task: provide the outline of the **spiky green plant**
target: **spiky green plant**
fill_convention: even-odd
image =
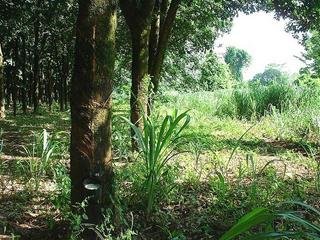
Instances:
[[[123,118],[128,122],[135,133],[136,140],[139,146],[139,149],[143,159],[145,175],[143,186],[144,192],[144,197],[146,208],[146,213],[149,217],[154,207],[157,190],[161,189],[161,181],[167,169],[167,165],[170,159],[177,154],[175,150],[180,141],[181,133],[187,126],[190,121],[190,116],[185,112],[178,115],[178,111],[175,110],[172,115],[167,115],[159,126],[156,121],[150,117],[145,116],[143,117],[144,129],[142,130],[138,128],[127,119]]]
[[[308,221],[301,213],[301,211],[274,211],[264,208],[256,208],[244,216],[228,231],[218,240],[228,240],[237,239],[244,234],[248,235],[241,239],[251,240],[280,239],[320,239],[320,227],[319,223],[320,215],[320,211],[309,205],[299,202],[285,202],[285,204],[294,205],[303,209],[314,217],[317,221]],[[262,225],[265,225],[261,232],[257,233],[250,233],[250,230]],[[276,220],[281,220],[285,223],[281,230],[278,230],[275,223]]]
[[[31,147],[24,147],[25,152],[28,156],[28,160],[21,160],[20,166],[22,167],[22,171],[28,178],[30,183],[34,183],[34,189],[37,190],[40,184],[41,178],[47,175],[54,175],[54,169],[55,165],[52,160],[52,156],[54,152],[55,148],[55,144],[51,140],[48,132],[44,129],[41,134],[33,133],[33,141]]]

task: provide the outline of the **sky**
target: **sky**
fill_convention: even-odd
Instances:
[[[303,47],[299,44],[297,40],[293,38],[291,34],[285,31],[286,21],[282,20],[278,21],[273,18],[273,14],[271,13],[258,12],[250,15],[241,14],[235,19],[230,33],[224,35],[217,40],[215,46],[215,50],[219,55],[223,55],[227,46],[232,46],[246,50],[252,57],[252,61],[250,66],[244,70],[244,79],[247,80],[252,78],[256,73],[263,72],[266,65],[273,63],[283,65],[283,70],[291,74],[299,72],[299,69],[304,66],[302,62],[294,56],[300,56],[303,51]]]

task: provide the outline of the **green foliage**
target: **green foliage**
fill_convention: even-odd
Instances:
[[[220,89],[227,89],[232,87],[235,82],[227,65],[221,62],[218,57],[214,52],[210,51],[207,53],[195,53],[185,54],[183,59],[182,57],[171,53],[165,62],[165,69],[163,75],[164,85],[163,89],[174,89],[181,92],[186,91],[212,91]]]
[[[218,240],[230,240],[235,238],[244,233],[248,233],[251,229],[258,226],[262,224],[267,225],[263,229],[261,233],[253,233],[246,237],[246,239],[280,239],[284,238],[297,239],[318,239],[320,232],[320,227],[318,224],[306,219],[305,216],[301,216],[301,211],[271,211],[265,208],[256,208],[244,216],[227,232]],[[294,207],[302,207],[307,212],[312,215],[318,220],[320,216],[320,212],[312,206],[303,203],[297,202],[288,202],[285,204],[291,204],[296,206]],[[276,219],[280,219],[287,223],[291,223],[288,225],[284,225],[285,229],[280,229],[278,230],[272,226],[277,226],[274,223]]]
[[[127,119],[126,120],[134,131],[143,158],[144,176],[145,179],[143,184],[144,194],[143,198],[145,202],[146,213],[149,217],[154,208],[154,205],[157,199],[157,193],[163,191],[161,186],[163,177],[167,173],[168,169],[167,167],[168,163],[176,154],[174,151],[178,145],[181,137],[180,134],[187,126],[190,120],[190,118],[186,112],[178,115],[177,110],[171,115],[167,115],[163,120],[159,127],[155,121],[148,117],[143,118],[144,127],[143,132]],[[181,123],[182,121],[182,125],[178,125]]]
[[[64,218],[68,218],[67,217],[71,209],[70,208],[70,201],[71,185],[71,181],[67,167],[62,163],[58,162],[55,166],[53,179],[56,185],[56,190],[55,194],[52,195],[50,199],[55,208],[59,210],[62,214]]]
[[[275,10],[276,16],[278,18],[284,18],[290,20],[286,28],[291,31],[295,36],[299,38],[304,37],[308,34],[308,31],[313,30],[317,30],[320,22],[319,5],[319,0],[304,0],[294,1],[296,0],[276,1],[272,0],[267,3],[271,9]]]
[[[319,75],[318,77],[311,73],[308,69],[303,69],[305,70],[301,70],[298,77],[297,78],[294,82],[296,85],[306,88],[306,87],[311,88],[320,88],[320,79]]]
[[[195,51],[202,51],[206,49],[210,49],[214,40],[216,39],[220,32],[225,32],[229,30],[231,26],[233,18],[238,7],[238,6],[228,3],[231,1],[225,1],[215,2],[208,0],[196,0],[191,2],[183,1],[178,12],[173,32],[172,39],[170,40],[169,51],[181,55],[191,49]],[[206,22],[206,24],[202,23]]]
[[[56,147],[54,142],[52,142],[49,136],[49,133],[44,129],[41,134],[33,133],[33,142],[30,148],[24,147],[25,151],[30,159],[26,160],[21,160],[19,164],[21,168],[21,172],[27,176],[30,186],[33,186],[35,190],[38,190],[42,178],[49,175],[54,175],[55,171],[56,163],[52,157],[54,153]]]
[[[206,91],[213,91],[213,90],[229,88],[233,85],[233,79],[231,75],[230,71],[227,65],[221,63],[218,58],[214,53],[211,52],[207,54],[204,62],[201,66],[201,70],[200,83],[201,89],[205,90]]]
[[[309,36],[304,42],[303,44],[305,47],[306,52],[304,55],[305,60],[308,64],[308,68],[317,76],[320,77],[320,48],[319,44],[320,40],[320,34],[319,30],[317,31],[312,31]]]
[[[256,208],[244,216],[238,221],[236,225],[235,225],[226,233],[219,239],[222,240],[228,240],[232,239],[238,235],[242,234],[242,233],[246,232],[253,227],[266,222],[274,220],[274,216],[268,212],[268,210],[264,208]]]
[[[93,231],[96,235],[96,239],[103,240],[132,240],[136,234],[133,230],[133,221],[130,227],[124,230],[118,231],[113,223],[111,210],[109,209],[104,212],[103,217],[102,223],[99,225],[84,222],[89,218],[85,212],[89,200],[87,199],[82,202],[76,206],[78,212],[77,214],[69,212],[68,219],[70,223],[71,232],[70,236],[70,240],[75,240],[79,239],[82,232],[86,230]]]
[[[249,66],[251,62],[251,56],[244,50],[233,47],[228,47],[224,57],[225,61],[228,65],[233,76],[235,80],[239,81],[243,81],[243,77],[242,72],[244,68]]]
[[[103,223],[98,226],[93,224],[83,224],[84,226],[85,227],[95,232],[99,240],[130,240],[134,239],[134,236],[137,235],[133,230],[133,221],[131,224],[130,228],[127,229],[118,233],[117,234],[116,229],[112,222],[111,213],[107,211],[104,215]]]
[[[162,77],[163,79],[163,84],[162,89],[174,89],[180,91],[195,91],[201,89],[198,79],[200,72],[199,70],[201,65],[200,62],[200,57],[196,54],[186,53],[182,58],[179,54],[168,52],[168,56],[165,60],[164,65],[164,69]]]
[[[255,84],[256,82],[260,83],[261,85],[278,84],[288,84],[289,80],[289,76],[285,72],[281,71],[281,66],[279,66],[275,64],[271,64],[267,65],[264,71],[255,75],[252,80]]]

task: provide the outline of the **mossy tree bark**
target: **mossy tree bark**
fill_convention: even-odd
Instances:
[[[5,99],[4,92],[4,71],[3,56],[1,46],[0,44],[0,119],[5,117],[5,106],[4,97]]]
[[[89,198],[88,205],[86,209],[88,217],[88,222],[98,224],[102,221],[103,210],[112,207],[112,203],[110,197],[113,193],[113,180],[111,142],[111,103],[112,81],[115,59],[115,40],[116,18],[116,7],[107,0],[79,0],[79,8],[78,17],[76,25],[76,35],[75,58],[74,73],[71,85],[71,120],[72,124],[71,135],[71,147],[70,151],[71,157],[71,201],[73,206]],[[84,234],[84,239],[95,239],[94,232]]]
[[[148,94],[149,80],[148,72],[149,50],[149,42],[152,14],[155,4],[155,0],[145,0],[141,1],[133,0],[120,0],[120,6],[125,18],[130,31],[132,44],[132,79],[130,103],[131,113],[131,122],[141,129],[143,128],[143,123],[142,119],[143,115],[147,113]],[[137,144],[133,138],[134,132],[132,130],[132,145],[133,149],[137,149]]]

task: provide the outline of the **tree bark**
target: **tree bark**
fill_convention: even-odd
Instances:
[[[130,102],[131,115],[130,116],[131,122],[141,129],[143,129],[143,123],[142,119],[144,114],[147,114],[148,93],[149,79],[148,73],[149,51],[149,43],[152,13],[155,6],[155,0],[145,0],[138,3],[134,0],[119,0],[120,6],[125,18],[130,31],[132,43],[132,80]],[[134,131],[131,129],[132,143],[132,149],[137,150],[137,144],[134,138]]]
[[[130,115],[131,122],[141,129],[143,129],[143,123],[142,118],[147,112],[148,87],[149,83],[148,70],[148,52],[149,34],[150,30],[146,25],[146,28],[141,31],[134,33],[132,40],[132,76],[131,95],[130,99],[131,117]],[[132,137],[132,145],[135,150],[137,147],[135,140]],[[133,137],[134,135],[133,129],[132,132]]]
[[[60,73],[59,86],[59,99],[60,111],[64,111],[64,98],[63,93],[64,95],[64,88],[63,90],[64,85],[64,83],[63,85],[65,75],[64,74],[64,69],[63,64],[64,66],[63,60],[64,62],[63,57],[61,61],[60,71],[61,75]]]
[[[26,41],[24,36],[22,36],[22,64],[21,62],[22,70],[22,84],[21,93],[22,109],[24,114],[26,114],[27,110],[27,77],[26,64],[27,60],[26,53]]]
[[[4,71],[3,56],[1,46],[0,44],[0,119],[5,117],[5,106],[4,97],[5,99],[4,92]]]
[[[155,94],[157,94],[159,87],[161,72],[164,60],[165,54],[174,24],[177,12],[181,2],[181,0],[172,0],[169,5],[168,0],[164,0],[161,2],[159,2],[159,6],[157,11],[154,11],[153,22],[152,21],[151,32],[152,34],[150,38],[150,46],[152,46],[149,51],[150,52],[149,61],[149,73],[151,80],[151,84],[149,88],[150,91],[149,96],[148,105],[149,107],[148,112],[150,115],[150,109],[152,105],[152,99]]]
[[[50,112],[52,111],[53,95],[52,97],[53,87],[52,71],[50,68],[47,73],[47,80],[48,80],[46,88],[47,89],[46,93],[48,105],[49,106],[49,110]]]
[[[16,116],[17,110],[17,94],[18,88],[17,90],[19,75],[19,40],[20,39],[16,38],[13,51],[14,53],[14,64],[12,80],[13,80],[12,88],[12,92],[13,110],[13,115]]]
[[[34,23],[34,35],[35,39],[34,40],[33,53],[34,57],[33,62],[33,74],[32,93],[33,109],[34,113],[36,113],[38,109],[39,102],[38,95],[38,89],[40,74],[40,59],[39,46],[40,24],[40,20],[39,16],[36,16],[36,19]],[[37,10],[41,7],[41,0],[37,0],[36,4]]]
[[[88,198],[88,204],[86,208],[89,223],[98,224],[102,223],[103,211],[107,208],[112,208],[112,202],[110,197],[113,193],[113,179],[112,162],[111,139],[111,102],[112,82],[115,59],[116,6],[112,5],[108,1],[94,0],[90,1],[86,0],[79,0],[79,8],[78,17],[76,25],[76,38],[74,71],[71,86],[71,146],[70,150],[71,160],[71,199],[72,207]],[[85,231],[83,239],[95,239],[96,237],[94,232]],[[98,189],[91,190],[89,183]],[[75,206],[72,210],[76,211]]]
[[[63,107],[62,111],[67,110],[67,102],[68,104],[67,97],[67,83],[69,71],[68,65],[68,61],[67,56],[64,55],[62,58],[62,93],[61,91],[62,97]]]

